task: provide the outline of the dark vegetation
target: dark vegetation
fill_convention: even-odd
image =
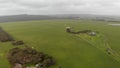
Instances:
[[[16,68],[15,67],[17,68],[16,64],[17,65],[22,65],[22,68],[28,67],[26,66],[30,64],[33,65],[38,64],[38,63],[42,64],[42,66],[41,64],[42,68],[48,67],[55,64],[55,63],[54,59],[50,56],[41,52],[39,52],[34,49],[29,47],[26,47],[22,49],[18,48],[14,48],[9,50],[7,57],[9,61],[12,66],[12,67]]]
[[[16,45],[23,45],[24,43],[22,40],[20,41],[14,41],[13,40],[12,45],[18,46]]]
[[[70,27],[68,27],[67,29],[66,27],[66,32],[70,33],[75,34],[87,33],[92,32],[91,30],[87,30],[79,31],[72,31]]]
[[[13,41],[14,40],[11,35],[10,35],[0,27],[0,41],[3,42]]]

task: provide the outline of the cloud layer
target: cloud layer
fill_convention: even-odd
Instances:
[[[50,14],[95,14],[110,15],[120,15],[120,0],[0,0],[0,15],[6,15],[21,14],[47,14],[45,15]]]

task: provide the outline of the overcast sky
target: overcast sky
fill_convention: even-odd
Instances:
[[[21,14],[47,14],[45,15],[50,14],[94,14],[109,15],[120,15],[120,0],[0,0],[0,15],[6,15]]]

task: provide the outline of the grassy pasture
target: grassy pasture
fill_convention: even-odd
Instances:
[[[57,62],[56,66],[50,68],[58,68],[58,66],[62,66],[62,68],[120,68],[120,62],[119,62],[111,56],[110,56],[106,53],[88,43],[82,39],[72,34],[66,33],[65,28],[67,26],[75,27],[73,28],[76,30],[84,30],[89,29],[95,31],[97,31],[103,34],[107,37],[108,41],[108,42],[113,50],[119,54],[120,54],[120,43],[119,39],[120,35],[120,26],[112,26],[108,25],[108,22],[95,21],[91,21],[73,20],[43,20],[39,21],[35,21],[19,22],[4,23],[0,23],[0,25],[16,39],[25,41],[26,45],[33,47],[39,51],[41,51],[50,55],[54,56]],[[7,60],[6,59],[6,54],[10,48],[12,48],[15,46],[12,46],[10,42],[6,43],[0,43],[0,68],[10,68],[10,66]],[[22,47],[21,45],[20,47]],[[99,43],[98,44],[99,46]],[[97,44],[96,45],[97,47]],[[103,49],[104,51],[104,48]]]

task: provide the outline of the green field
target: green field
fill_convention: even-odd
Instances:
[[[0,23],[0,25],[1,27],[10,34],[17,40],[22,40],[27,44],[24,44],[33,47],[39,51],[41,51],[50,55],[54,57],[57,62],[57,64],[50,68],[58,68],[58,66],[61,66],[63,68],[120,68],[120,56],[119,58],[120,52],[120,30],[120,26],[112,26],[107,24],[110,23],[115,23],[113,22],[94,21],[76,20],[42,20],[38,21],[34,21],[20,22]],[[75,30],[84,30],[88,29],[90,30],[97,31],[101,34],[105,37],[94,39],[98,41],[90,41],[90,39],[86,38],[87,37],[71,34],[70,34],[65,31],[65,27],[68,26],[74,27]],[[10,64],[8,62],[6,58],[6,55],[9,49],[14,47],[16,46],[12,46],[10,42],[6,42],[8,43],[0,43],[0,68],[10,68]],[[104,42],[100,42],[101,40],[105,40],[103,39],[107,39],[106,44],[107,42],[113,51],[114,51],[115,55],[110,55],[104,50],[107,49],[103,46],[104,44]],[[23,46],[18,46],[21,47]],[[98,42],[100,43],[97,43]]]

